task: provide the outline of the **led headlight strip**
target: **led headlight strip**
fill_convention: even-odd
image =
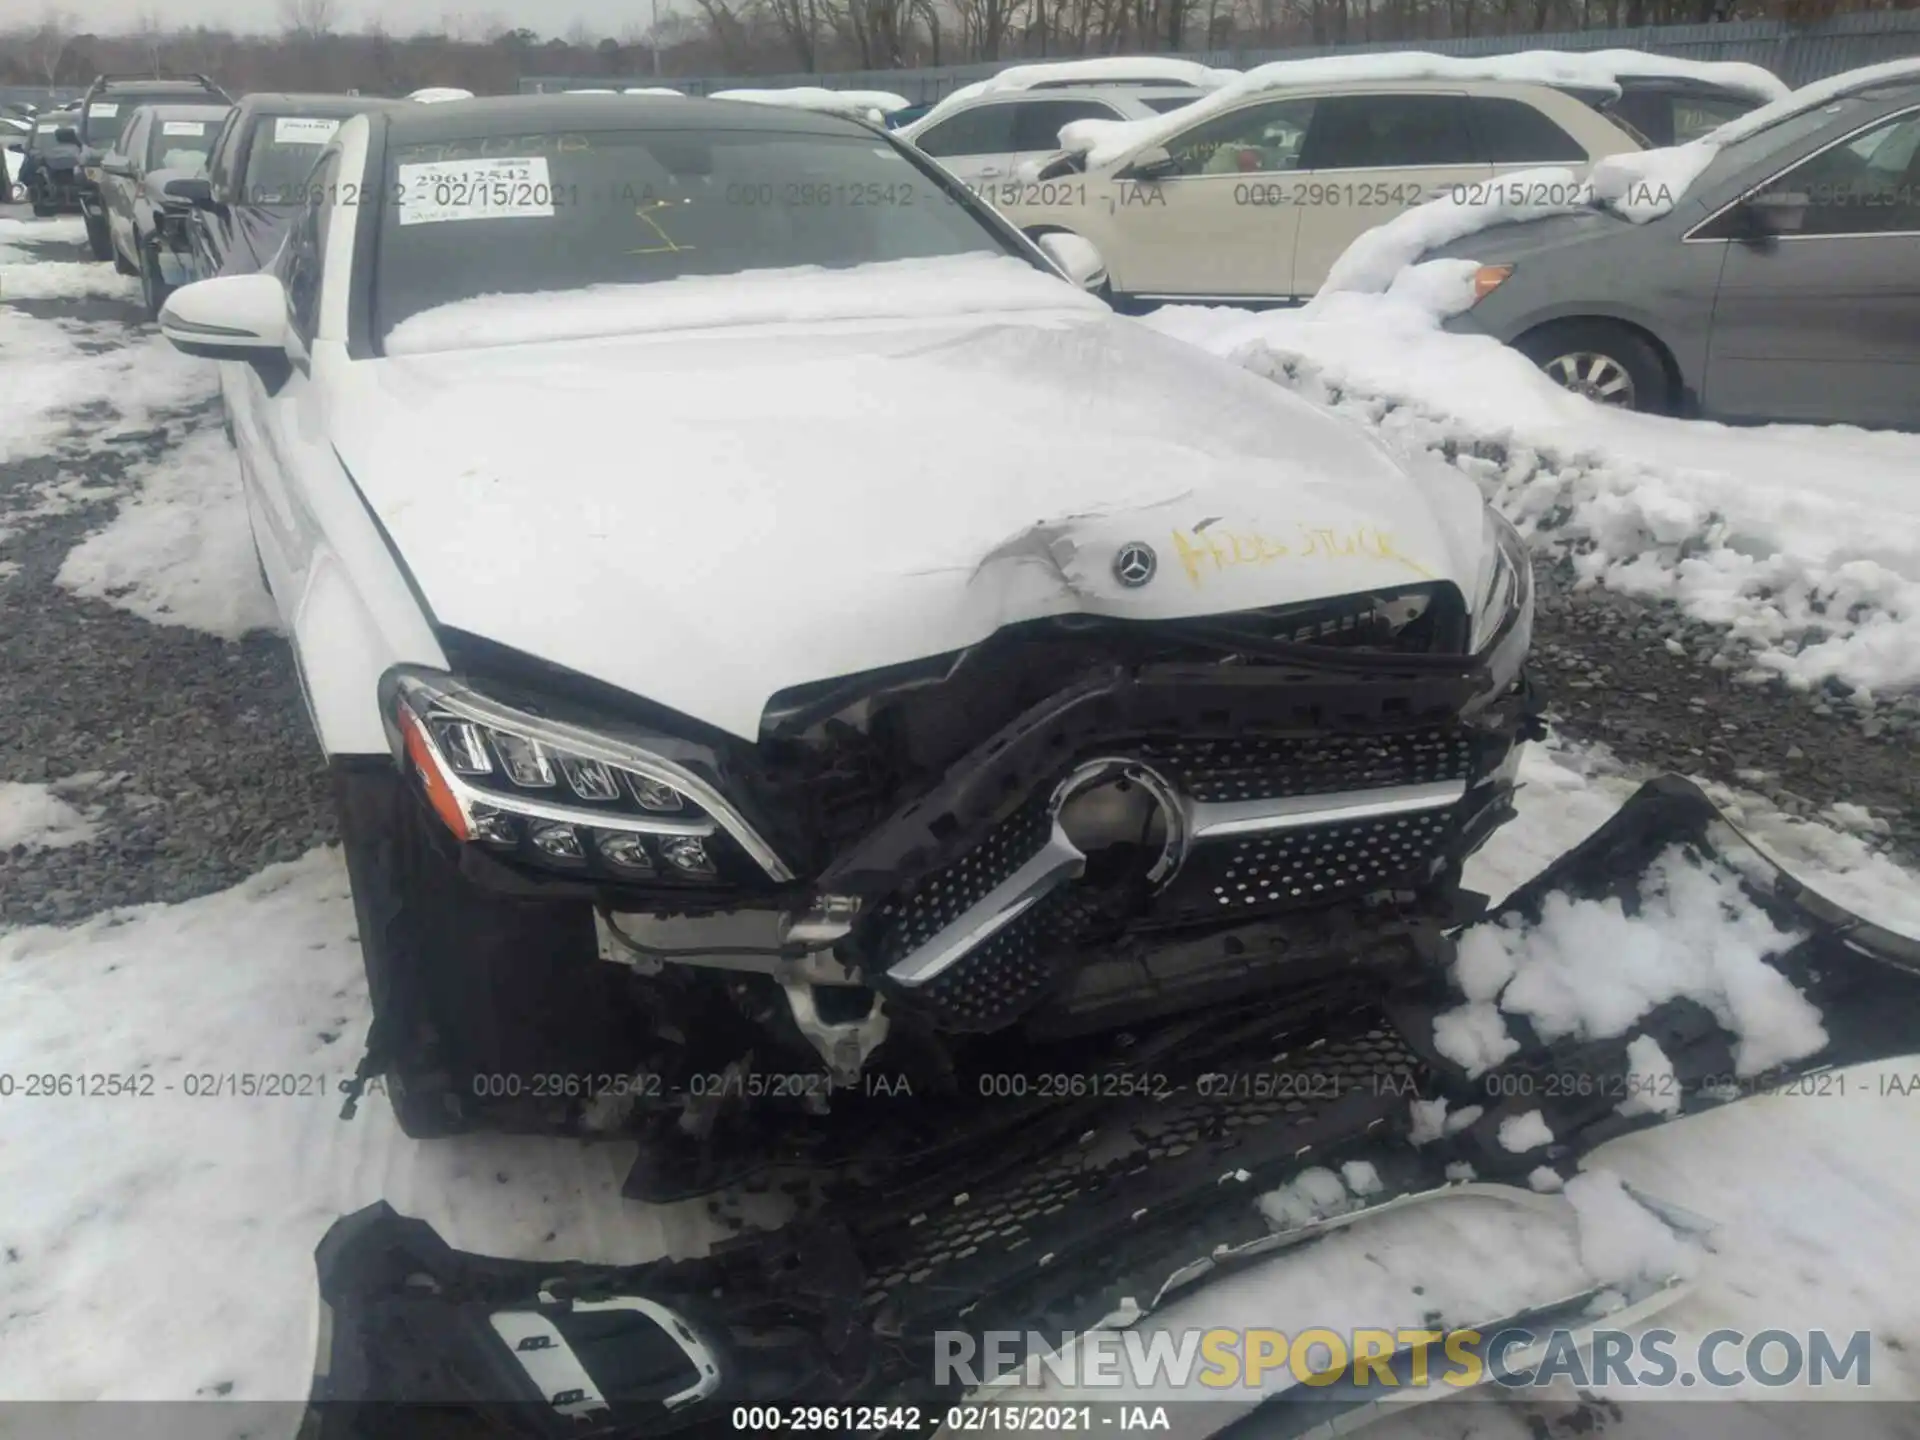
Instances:
[[[599,860],[629,879],[656,872],[686,878],[712,877],[716,870],[703,842],[723,830],[776,882],[790,881],[794,874],[729,801],[708,783],[676,763],[605,734],[503,705],[447,674],[401,669],[389,673],[386,711],[399,755],[419,774],[432,809],[458,838],[517,849],[522,832],[543,858],[556,864],[585,863],[589,844]]]

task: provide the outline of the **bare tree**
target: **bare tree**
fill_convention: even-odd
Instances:
[[[67,12],[50,8],[43,13],[41,22],[27,38],[25,46],[27,60],[36,75],[40,76],[44,84],[50,87],[56,84],[62,64],[71,46],[73,33],[73,18]]]
[[[293,38],[310,41],[321,39],[332,32],[339,19],[337,0],[280,0],[280,13],[283,30]]]

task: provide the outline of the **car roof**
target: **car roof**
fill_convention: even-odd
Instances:
[[[152,111],[156,119],[165,120],[190,120],[203,121],[223,118],[233,107],[223,103],[212,103],[193,105],[168,103],[170,104],[145,104],[135,109]]]
[[[1196,87],[1162,81],[1152,83],[1048,84],[986,92],[963,103],[965,108],[981,105],[1069,99],[1107,101],[1133,99],[1142,101],[1176,97],[1197,100],[1209,92]]]
[[[412,103],[402,99],[374,96],[356,96],[333,92],[249,92],[235,104],[249,113],[284,114],[318,118],[344,118],[371,110],[399,107]]]
[[[591,130],[628,129],[674,131],[728,130],[870,137],[876,128],[836,113],[767,104],[688,97],[554,94],[479,98],[429,104],[405,103],[379,111],[388,124],[388,144],[428,143],[477,136],[523,132],[528,128]]]
[[[196,80],[155,77],[127,77],[102,81],[89,88],[89,94],[104,94],[109,91],[128,91],[158,95],[179,94],[183,95],[211,93],[208,85]]]
[[[1240,98],[1234,106],[1296,95],[1450,93],[1489,97],[1531,98],[1544,94],[1563,94],[1563,87],[1544,83],[1505,80],[1424,78],[1420,79],[1368,79],[1327,82],[1302,82],[1291,85],[1266,87]]]

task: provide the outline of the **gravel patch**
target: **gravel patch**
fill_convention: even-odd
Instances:
[[[1920,697],[1909,695],[1866,702],[1835,680],[1816,692],[1796,692],[1771,675],[1761,679],[1726,631],[1690,620],[1668,602],[1652,602],[1595,587],[1576,588],[1568,561],[1539,558],[1535,562],[1538,602],[1533,660],[1547,687],[1552,717],[1563,734],[1605,743],[1628,764],[1674,770],[1763,795],[1789,814],[1809,818],[1839,802],[1865,807],[1889,827],[1879,840],[1902,863],[1920,863],[1920,767],[1913,758],[1920,738]]]
[[[191,898],[233,885],[271,862],[291,860],[335,835],[320,753],[307,726],[289,651],[281,638],[261,633],[233,643],[182,628],[156,626],[97,600],[78,599],[53,581],[70,548],[112,518],[134,467],[177,442],[192,427],[219,425],[217,406],[202,406],[116,445],[101,445],[88,437],[101,412],[91,406],[56,453],[0,467],[0,677],[0,780],[48,784],[96,821],[99,838],[67,849],[0,851],[0,924],[64,922],[113,906]],[[53,312],[63,319],[108,319],[110,302],[70,302]],[[50,515],[44,499],[50,487],[69,498]]]

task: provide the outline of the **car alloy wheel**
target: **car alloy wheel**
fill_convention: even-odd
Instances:
[[[1629,409],[1635,408],[1636,388],[1632,375],[1622,363],[1606,354],[1590,351],[1578,351],[1556,356],[1541,367],[1556,383],[1599,404]]]

